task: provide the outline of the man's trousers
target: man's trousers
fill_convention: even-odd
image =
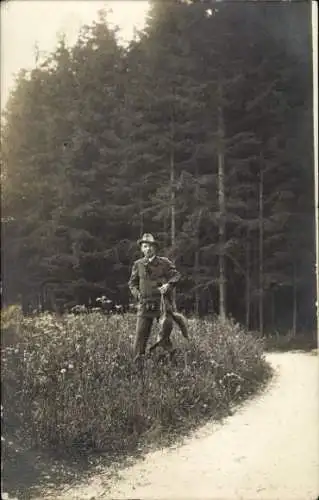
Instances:
[[[149,315],[138,314],[137,318],[136,329],[136,335],[134,347],[134,358],[135,360],[139,358],[145,354],[147,343],[149,339],[154,319],[158,319],[159,318]],[[171,341],[168,335],[164,343],[161,344],[163,348],[169,352],[173,351],[173,346]],[[173,325],[173,318],[166,319],[172,323],[166,326],[172,331]],[[160,331],[159,336],[160,339],[161,333]]]

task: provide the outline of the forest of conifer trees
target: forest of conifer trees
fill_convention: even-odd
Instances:
[[[161,253],[174,259],[183,276],[178,292],[178,306],[189,314],[230,316],[261,333],[271,330],[309,330],[313,328],[315,317],[314,183],[313,178],[312,85],[310,10],[308,2],[258,2],[166,1],[152,0],[148,21],[144,31],[125,48],[118,41],[116,30],[109,28],[106,14],[101,12],[98,21],[82,29],[74,46],[68,47],[62,36],[58,41],[55,51],[43,60],[36,59],[32,72],[20,71],[4,112],[1,135],[2,193],[2,290],[4,304],[17,303],[56,310],[82,304],[96,306],[96,298],[104,295],[114,303],[127,307],[131,301],[127,284],[133,260],[139,256],[136,241],[143,232],[153,232],[161,241]]]

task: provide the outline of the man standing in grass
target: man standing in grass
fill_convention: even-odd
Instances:
[[[173,300],[173,290],[181,276],[174,264],[167,258],[157,256],[158,243],[152,234],[147,233],[137,242],[144,256],[144,257],[134,262],[131,275],[129,282],[129,287],[132,294],[138,301],[138,305],[136,331],[136,335],[134,347],[134,354],[135,360],[141,359],[145,353],[147,343],[150,336],[152,326],[154,319],[158,319],[160,315],[161,294],[165,294],[172,304]],[[163,347],[168,351],[172,353],[173,347],[168,335],[168,337]],[[173,318],[170,317],[168,327],[171,331],[173,327]]]

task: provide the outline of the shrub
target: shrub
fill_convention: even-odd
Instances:
[[[21,328],[23,323],[23,319],[22,308],[17,305],[11,305],[1,310],[1,345],[2,347],[16,344],[20,339]]]
[[[318,347],[318,341],[317,336],[315,331],[311,332],[312,331],[303,332],[295,334],[291,331],[284,334],[280,334],[276,331],[274,334],[265,336],[264,340],[265,350],[270,351],[286,351],[297,350],[310,351]]]
[[[190,331],[191,339],[188,345],[177,335],[172,334],[179,348],[176,365],[158,362],[156,356],[147,358],[143,377],[138,373],[132,359],[132,344],[135,327],[135,317],[130,314],[107,316],[94,312],[89,314],[79,315],[70,314],[60,317],[44,314],[29,319],[16,314],[16,329],[20,335],[13,337],[11,317],[10,335],[17,340],[14,345],[5,345],[2,350],[3,418],[3,430],[25,446],[67,450],[78,453],[84,450],[94,450],[114,452],[134,451],[140,442],[151,442],[162,434],[199,422],[208,417],[218,417],[228,411],[230,405],[252,394],[269,376],[270,372],[263,355],[263,344],[232,321],[208,321],[190,320]],[[8,325],[3,324],[4,335],[8,335]]]

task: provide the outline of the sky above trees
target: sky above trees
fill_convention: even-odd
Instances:
[[[85,24],[89,24],[96,19],[98,10],[105,8],[113,9],[109,20],[120,27],[120,36],[125,40],[129,40],[133,37],[134,27],[140,29],[144,27],[145,18],[149,5],[147,1],[100,1],[92,0],[72,1],[66,0],[62,1],[56,0],[31,1],[27,0],[13,0],[1,3],[1,103],[2,109],[7,101],[8,94],[13,82],[13,74],[23,68],[32,68],[35,60],[35,44],[38,44],[40,52],[50,52],[54,50],[57,41],[57,37],[60,33],[64,32],[68,43],[74,43],[80,28]],[[50,22],[43,22],[44,18]]]

